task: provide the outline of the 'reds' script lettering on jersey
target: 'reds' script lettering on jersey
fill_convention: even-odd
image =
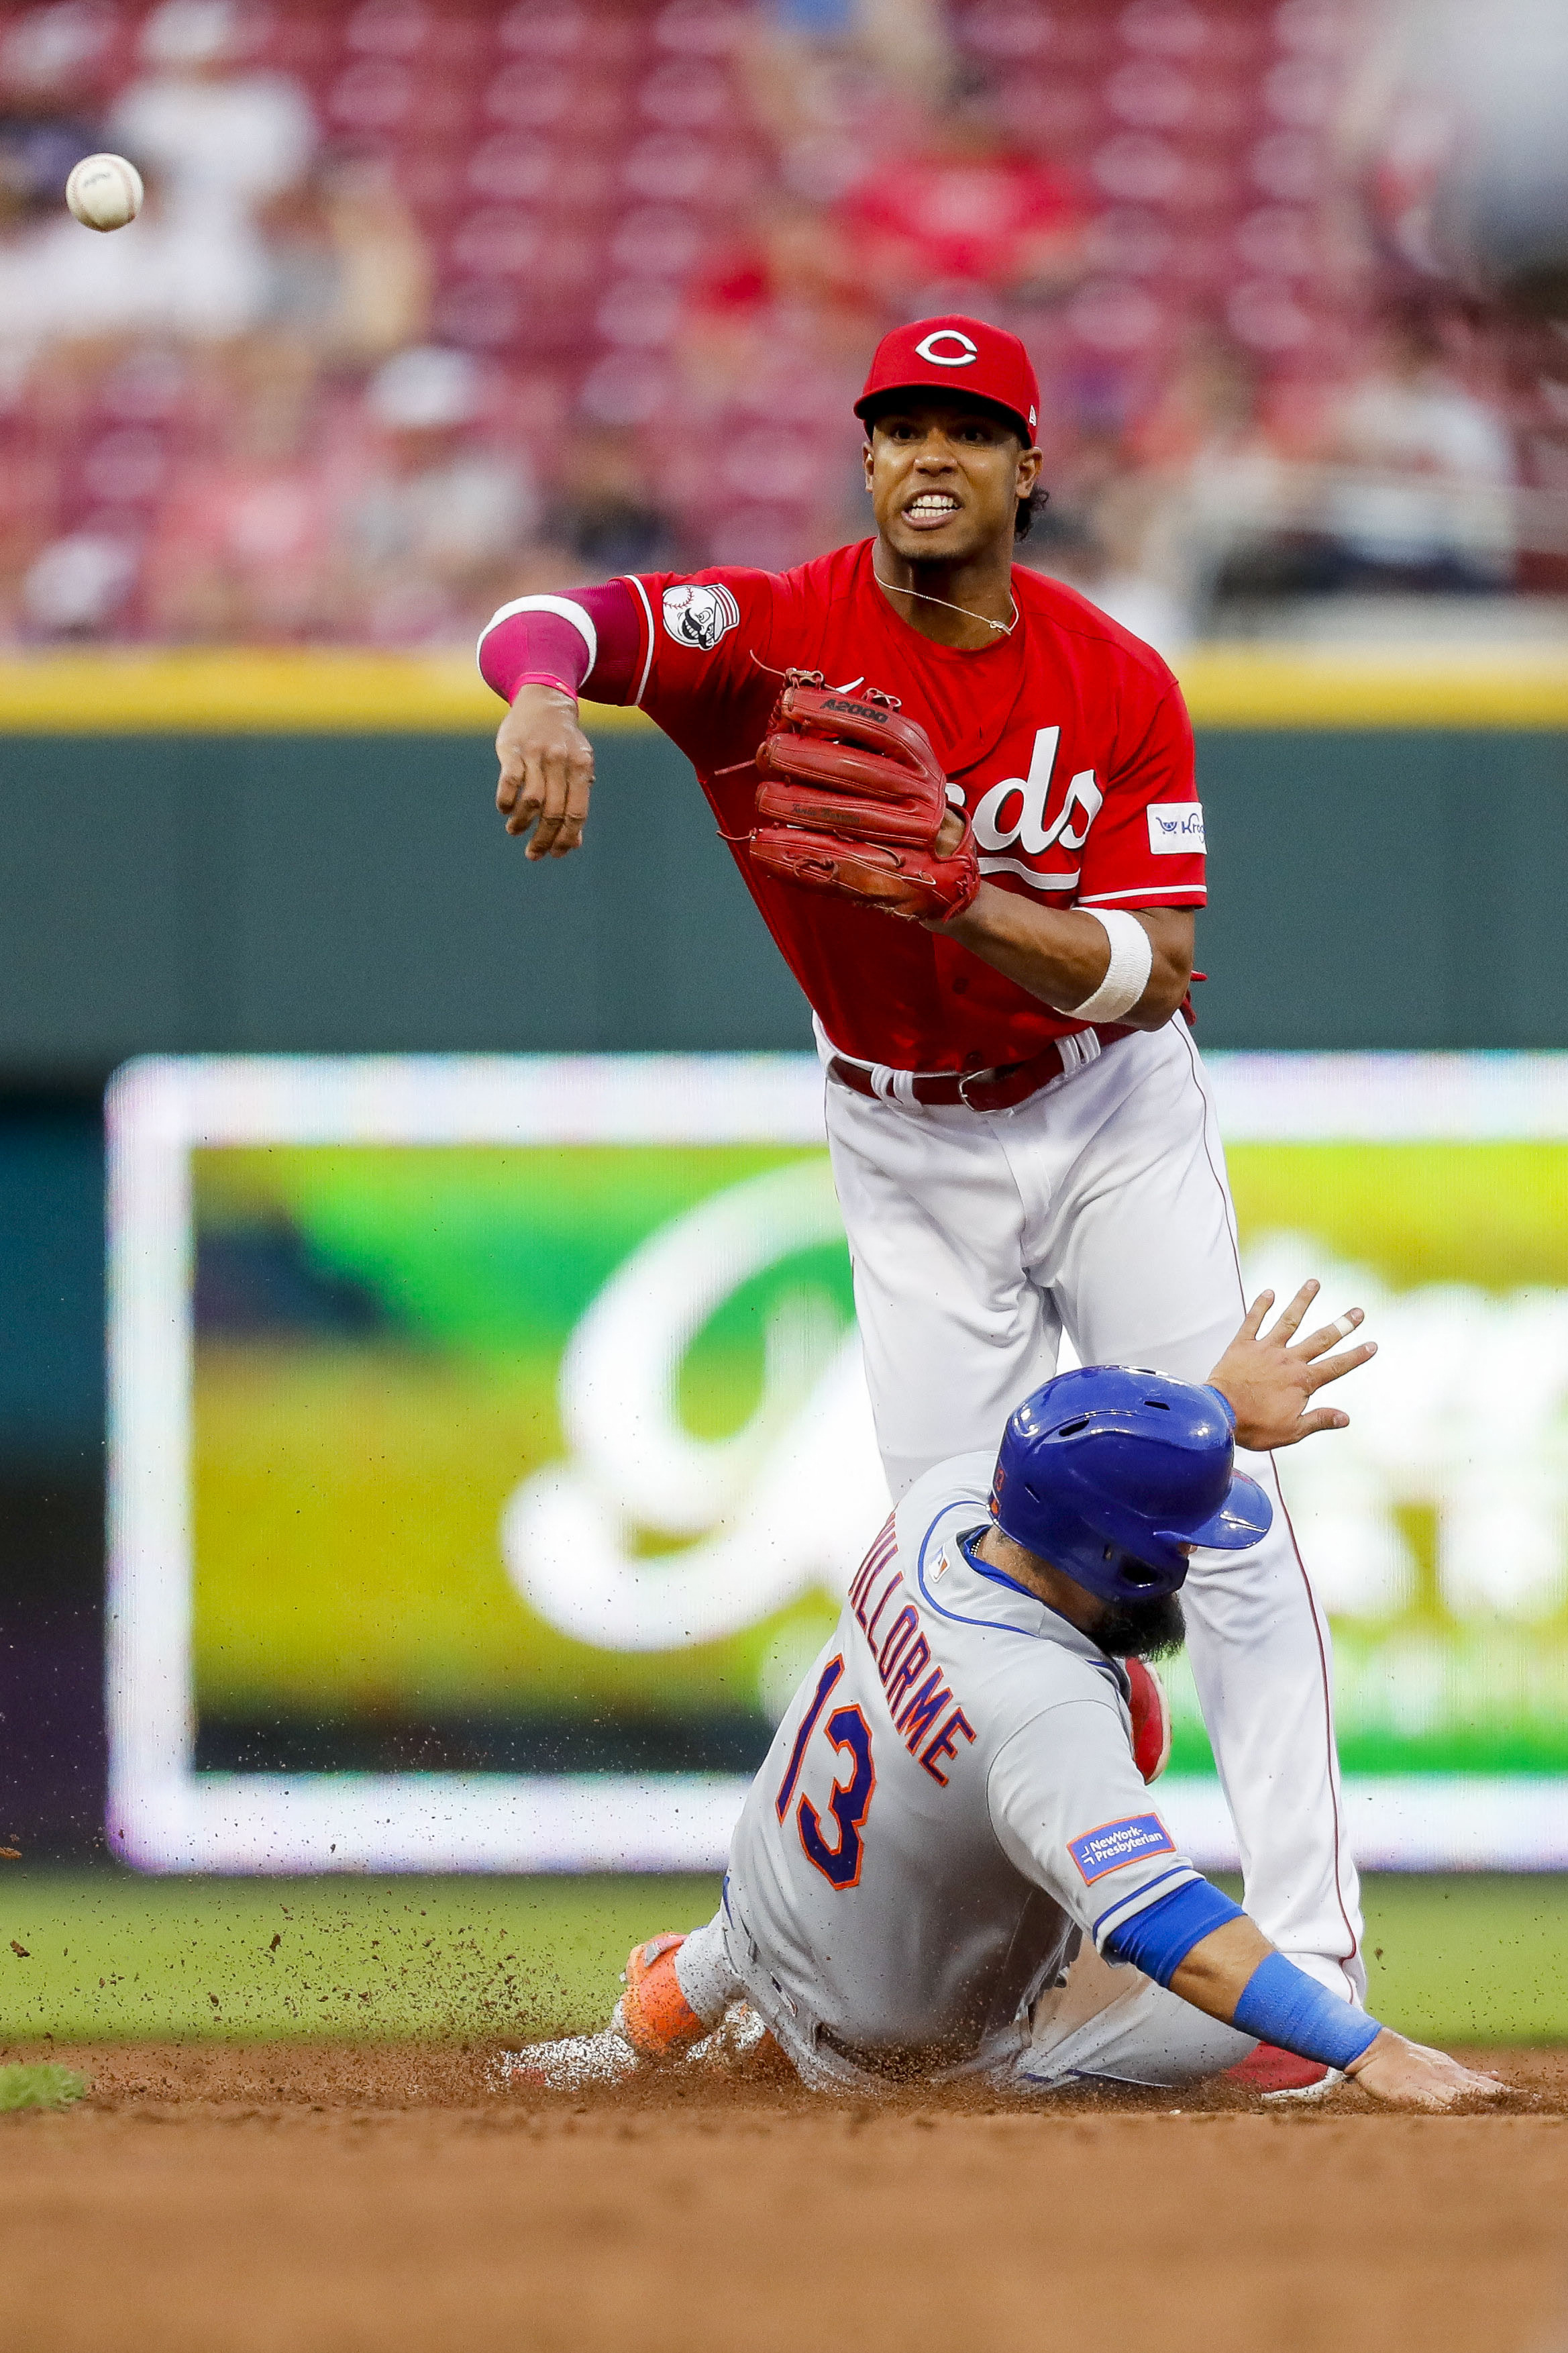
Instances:
[[[1079,770],[1069,778],[1058,771],[1062,726],[1054,723],[1035,732],[1026,775],[1005,776],[978,796],[970,811],[983,876],[1016,875],[1034,892],[1046,896],[1076,893],[1080,878],[1081,855],[1105,797],[1092,768]]]
[[[901,619],[876,581],[868,541],[780,575],[728,567],[696,575],[637,575],[627,580],[640,615],[635,700],[689,756],[763,918],[835,1048],[861,1060],[909,1071],[978,1070],[1025,1060],[1083,1025],[1043,1003],[945,934],[752,869],[749,848],[757,779],[754,758],[786,670],[816,672],[837,692],[877,691],[924,729],[949,781],[949,801],[969,812],[984,882],[1045,907],[1196,908],[1205,902],[1204,846],[1190,726],[1176,682],[1161,658],[1068,587],[1019,566],[1012,574],[1018,622],[1007,637],[973,652],[933,643]]]
[[[897,1735],[931,1778],[945,1788],[949,1778],[942,1764],[956,1757],[959,1739],[973,1743],[974,1732],[920,1626],[920,1612],[907,1599],[899,1603],[904,1573],[894,1564],[896,1546],[891,1520],[864,1561],[848,1593],[848,1605],[868,1645]]]

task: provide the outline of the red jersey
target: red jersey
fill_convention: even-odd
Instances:
[[[689,758],[767,925],[836,1049],[862,1061],[927,1071],[984,1069],[1024,1060],[1081,1024],[1056,1012],[952,940],[910,922],[758,872],[748,852],[757,776],[752,760],[786,669],[817,670],[838,691],[882,691],[924,727],[973,825],[984,878],[1047,907],[1200,907],[1205,900],[1202,812],[1195,797],[1192,731],[1177,683],[1158,655],[1068,587],[1020,567],[1011,576],[1020,621],[1010,636],[973,653],[941,647],[906,625],[874,580],[868,540],[781,575],[736,568],[630,577],[643,632],[630,695]]]

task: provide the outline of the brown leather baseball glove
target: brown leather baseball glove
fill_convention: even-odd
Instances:
[[[790,673],[755,759],[761,776],[751,847],[754,861],[766,871],[805,887],[837,893],[912,920],[942,921],[963,911],[973,900],[980,880],[968,819],[948,804],[945,777],[924,730],[883,700],[834,692],[812,674]],[[938,838],[950,814],[963,826],[960,840],[944,853],[938,852]]]

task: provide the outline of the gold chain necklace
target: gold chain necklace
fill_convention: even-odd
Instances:
[[[1003,637],[1009,637],[1017,625],[1019,615],[1015,597],[1009,588],[1009,599],[1013,617],[1005,624],[943,599],[910,588],[898,587],[885,581],[876,573],[873,562],[873,577],[887,594],[907,596],[921,601],[929,601],[977,621]]]

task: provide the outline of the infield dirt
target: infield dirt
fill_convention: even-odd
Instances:
[[[573,2098],[493,2093],[481,2049],[259,2044],[59,2048],[95,2084],[83,2108],[0,2122],[0,2342],[9,2353],[731,2353],[956,2347],[977,2353],[1139,2344],[1179,2353],[1568,2353],[1568,2052],[1494,2052],[1491,2063],[1527,2091],[1516,2113],[1415,2118],[1382,2115],[1351,2090],[1318,2106],[1261,2110],[1239,2094],[1085,2096],[1027,2112],[910,2097],[884,2107],[821,2102],[791,2088],[661,2086]]]
[[[53,2050],[95,2083],[85,2107],[0,2122],[0,2341],[6,2353],[727,2353],[959,2346],[982,2353],[1116,2343],[1186,2353],[1568,2353],[1568,2052],[1497,2052],[1489,2063],[1527,2090],[1515,2113],[1399,2118],[1348,2091],[1317,2106],[1260,2109],[1239,2094],[1083,2095],[1028,2113],[910,2096],[883,2107],[826,2103],[792,2088],[665,2084],[572,2098],[489,2090],[489,2051],[434,2046],[109,2045]]]

